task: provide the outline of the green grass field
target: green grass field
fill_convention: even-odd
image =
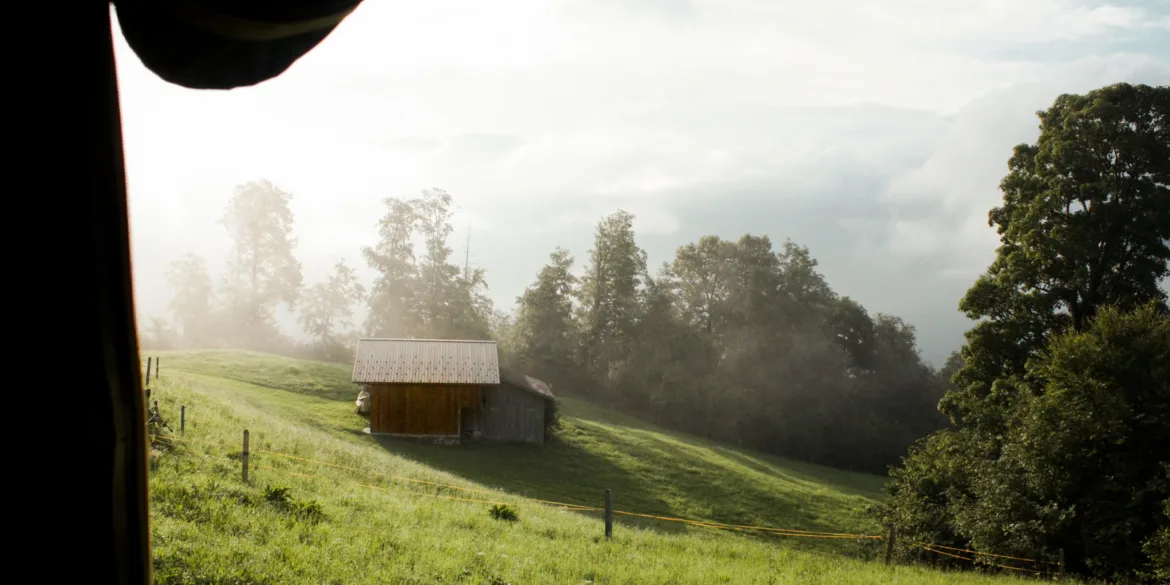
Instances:
[[[157,583],[399,583],[524,584],[711,583],[940,584],[1009,583],[1016,578],[939,572],[917,567],[887,567],[876,561],[884,544],[880,540],[798,538],[729,531],[637,517],[618,516],[613,539],[604,540],[601,514],[537,504],[531,498],[591,506],[602,506],[604,489],[613,489],[615,509],[652,515],[815,531],[877,534],[881,531],[864,513],[879,498],[883,479],[780,459],[674,433],[569,398],[562,401],[563,424],[556,439],[543,446],[496,445],[436,446],[370,436],[361,432],[366,420],[354,414],[348,367],[235,351],[162,352],[162,376],[151,385],[173,436],[178,434],[180,404],[187,406],[184,441],[158,441],[151,457],[152,542]],[[508,503],[520,516],[516,523],[492,519],[487,504],[466,499]],[[242,430],[251,433],[252,467],[248,484],[240,479]],[[329,466],[264,451],[335,464]]]

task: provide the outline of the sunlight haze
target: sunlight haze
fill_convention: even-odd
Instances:
[[[484,269],[495,307],[508,311],[557,245],[569,249],[582,267],[598,220],[620,207],[636,214],[635,230],[653,271],[682,245],[710,233],[733,241],[748,232],[807,245],[833,289],[862,303],[872,313],[893,313],[917,327],[922,355],[937,366],[959,345],[969,324],[956,302],[992,260],[998,240],[986,213],[1002,201],[998,186],[1013,146],[1039,136],[1037,112],[1058,96],[1120,82],[1170,84],[1170,1],[1104,3],[1073,0],[863,3],[829,0],[812,3],[724,1],[391,2],[366,1],[327,38],[280,77],[251,88],[201,92],[167,84],[145,69],[118,34],[116,38],[139,320],[168,314],[167,263],[190,251],[201,255],[218,276],[231,246],[220,219],[235,185],[264,178],[293,195],[294,233],[306,285],[322,279],[343,256],[368,285],[374,277],[360,250],[375,244],[385,196],[412,197],[427,187],[446,189],[457,205],[451,244],[461,265],[470,228],[470,264]],[[280,321],[288,335],[304,336],[287,313]]]

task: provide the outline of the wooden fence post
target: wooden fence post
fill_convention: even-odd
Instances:
[[[159,377],[159,369],[161,361],[161,357],[155,357],[155,374],[156,382]]]
[[[1058,552],[1058,580],[1064,581],[1065,565],[1065,553],[1062,547]]]
[[[245,429],[243,433],[242,468],[242,476],[244,483],[248,482],[249,460],[249,431]]]
[[[605,489],[605,508],[604,512],[605,530],[605,538],[612,538],[613,524],[612,495],[611,489]]]
[[[885,565],[890,565],[892,558],[896,536],[896,530],[895,525],[891,524],[889,527],[887,541],[885,561]]]
[[[180,415],[180,434],[183,435],[185,434],[185,405],[181,406]]]
[[[150,382],[151,372],[151,357],[148,357],[148,360],[146,368],[145,386],[149,386]]]

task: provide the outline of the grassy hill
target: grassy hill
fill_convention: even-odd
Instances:
[[[642,517],[618,516],[613,540],[605,540],[599,513],[535,503],[528,498],[600,507],[604,489],[613,489],[615,509],[649,515],[813,531],[871,534],[881,533],[863,511],[880,497],[881,478],[783,460],[659,429],[577,400],[563,400],[564,423],[556,439],[544,446],[495,445],[437,446],[365,435],[365,420],[352,412],[356,388],[350,384],[348,367],[245,352],[162,352],[162,377],[151,385],[165,418],[177,435],[180,404],[187,407],[184,441],[159,440],[152,455],[151,488],[152,536],[157,583],[526,583],[881,583],[886,584],[1003,583],[1013,578],[947,574],[914,567],[887,567],[873,561],[883,544],[879,540],[803,538],[731,531]],[[251,432],[252,465],[250,483],[240,481],[241,434],[246,427]],[[507,503],[519,513],[519,522],[493,520],[484,501]]]

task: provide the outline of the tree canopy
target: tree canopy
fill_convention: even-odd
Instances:
[[[1061,95],[1049,109],[1039,113],[1041,134],[1036,144],[1016,146],[1001,184],[1003,203],[988,215],[1002,239],[993,262],[962,299],[959,307],[978,322],[967,334],[950,390],[940,404],[956,427],[933,435],[914,448],[893,477],[888,518],[917,539],[1005,554],[1065,549],[1070,568],[1087,575],[1125,579],[1154,571],[1141,547],[1166,521],[1159,508],[1170,495],[1166,476],[1168,431],[1170,338],[1166,334],[1166,290],[1158,286],[1170,270],[1170,88],[1118,84],[1080,95]]]

